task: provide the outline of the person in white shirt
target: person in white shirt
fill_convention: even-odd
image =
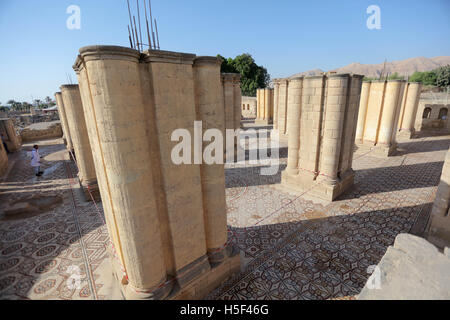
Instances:
[[[40,164],[40,155],[38,149],[39,149],[38,145],[34,145],[32,152],[31,166],[34,167],[35,173],[38,177],[42,175],[44,173],[40,171],[41,162]]]

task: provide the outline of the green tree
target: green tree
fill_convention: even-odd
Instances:
[[[436,71],[436,85],[440,87],[446,87],[450,86],[450,65],[449,65],[438,68]]]
[[[246,53],[238,56],[233,59],[229,58],[227,59],[220,55],[217,56],[222,60],[221,72],[226,73],[240,73],[241,77],[241,91],[244,96],[256,96],[256,90],[259,88],[263,88],[267,87],[270,81],[270,77],[267,71],[267,69],[262,66],[258,66],[253,58],[250,54]]]
[[[388,80],[404,80],[405,77],[403,76],[401,76],[396,72],[388,76]]]
[[[435,86],[436,84],[436,72],[437,71],[433,70],[432,71],[418,72],[419,71],[414,72],[414,74],[410,76],[409,81],[412,82],[420,82],[424,85],[430,85]]]

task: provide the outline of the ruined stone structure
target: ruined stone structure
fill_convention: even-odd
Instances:
[[[257,112],[257,99],[258,98],[254,97],[243,96],[242,99],[242,116],[245,118],[256,118]]]
[[[405,86],[405,81],[399,80],[391,80],[387,81],[370,81],[364,82],[362,87],[357,129],[356,136],[356,145],[361,144],[371,148],[374,155],[389,156],[393,154],[396,150],[397,144],[396,137]]]
[[[254,124],[263,125],[269,125],[273,123],[273,114],[274,100],[273,102],[274,96],[274,89],[267,88],[263,89],[257,89],[257,116]]]
[[[221,76],[222,89],[223,101],[223,105],[225,116],[223,136],[226,137],[226,129],[239,130],[241,126],[242,112],[241,104],[242,100],[242,97],[240,85],[240,80],[241,76],[237,73],[222,73]],[[233,145],[234,155],[238,154],[237,153],[237,148],[238,142],[236,138]],[[227,153],[227,146],[224,142],[224,149],[225,155],[231,155],[231,150]]]
[[[87,200],[91,200],[91,194],[95,199],[99,199],[99,194],[96,174],[93,157],[86,124],[83,106],[81,98],[80,90],[78,85],[61,85],[61,93],[64,107],[67,119],[68,128],[70,132],[70,136],[76,156],[77,165],[79,170],[78,175],[79,181]]]
[[[26,127],[20,132],[20,136],[23,142],[30,142],[39,140],[59,138],[63,136],[62,126],[60,121],[42,122],[34,123]]]
[[[450,208],[450,152],[447,152],[438,189],[427,228],[428,240],[439,247],[450,246],[450,216],[449,212]]]
[[[327,200],[332,201],[353,184],[354,178],[354,173],[352,169],[353,150],[362,80],[361,75],[335,74],[337,75],[324,76],[300,77],[291,79],[289,83],[288,101],[290,113],[288,120],[289,139],[288,144],[288,162],[286,170],[282,174],[282,184],[290,189],[301,191],[307,191],[312,195]]]
[[[241,76],[237,73],[223,73],[221,76],[222,82],[223,100],[223,104],[225,112],[225,129],[232,129],[236,130],[240,128],[241,124],[242,113],[241,106],[242,97],[240,85],[240,80]]]
[[[273,79],[274,87],[274,125],[273,129],[278,130],[279,134],[280,140],[286,140],[287,142],[288,136],[288,100],[289,79]]]
[[[405,86],[398,123],[398,131],[397,138],[403,138],[410,139],[414,137],[415,131],[414,126],[419,104],[420,96],[422,87],[422,83],[412,82],[407,82]]]
[[[3,140],[6,144],[10,152],[15,152],[21,149],[22,141],[20,137],[17,133],[13,123],[12,119],[6,118],[2,118],[4,119],[0,119],[0,136],[1,134]]]
[[[240,259],[228,244],[226,215],[224,165],[175,164],[171,158],[172,149],[179,143],[170,139],[175,129],[185,128],[194,136],[194,121],[202,121],[204,131],[208,128],[222,128],[225,123],[225,117],[219,59],[211,57],[200,57],[190,54],[162,51],[148,51],[142,54],[132,49],[113,46],[91,46],[82,48],[74,67],[77,72],[86,120],[105,213],[106,222],[113,245],[111,249],[115,276],[121,284],[124,295],[129,299],[198,299],[203,297],[240,268]],[[237,106],[240,111],[240,98]]]
[[[66,112],[63,102],[62,96],[61,92],[57,92],[56,94],[55,92],[55,97],[57,105],[63,132],[64,141],[69,151],[73,151],[73,145],[70,134]]]
[[[7,170],[8,166],[8,157],[5,149],[3,143],[2,144],[0,140],[0,177],[4,175]]]
[[[446,133],[450,132],[450,121],[448,121],[448,111],[450,107],[450,101],[448,93],[432,93],[430,94],[422,93],[419,103],[418,110],[415,121],[415,131],[419,132],[422,131],[427,132]]]

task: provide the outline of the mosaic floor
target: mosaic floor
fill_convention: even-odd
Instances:
[[[399,144],[399,155],[388,158],[375,158],[365,150],[356,150],[353,165],[356,174],[354,187],[332,204],[326,204],[310,199],[307,194],[299,195],[287,193],[279,188],[280,174],[272,176],[260,176],[260,165],[227,165],[226,173],[228,218],[231,240],[242,250],[241,255],[245,267],[242,273],[228,281],[209,295],[207,299],[333,299],[352,298],[361,290],[369,276],[367,267],[377,264],[397,234],[404,232],[419,233],[426,222],[439,180],[446,152],[450,145],[450,136],[430,136]],[[110,283],[101,271],[108,262],[106,250],[109,240],[102,216],[102,208],[83,201],[77,190],[74,179],[76,168],[69,160],[60,139],[41,142],[41,153],[48,161],[44,167],[46,174],[41,178],[35,178],[28,164],[27,151],[31,146],[27,145],[17,158],[6,179],[0,182],[0,204],[37,195],[62,197],[61,205],[44,214],[15,220],[0,219],[0,299],[110,299]],[[283,143],[280,147],[280,170],[284,169],[288,150]],[[75,273],[79,280],[78,286],[68,286]],[[262,132],[268,128],[258,128]]]

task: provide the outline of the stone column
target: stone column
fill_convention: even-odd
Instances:
[[[396,150],[396,142],[395,140],[397,123],[400,110],[404,85],[404,81],[396,81],[392,80],[387,82],[386,86],[381,118],[377,142],[379,146],[380,145],[387,149],[388,156],[389,155]]]
[[[400,135],[403,135],[408,138],[411,138],[415,133],[414,125],[417,114],[420,97],[422,85],[421,83],[407,83],[405,90],[405,94],[404,98],[405,102],[399,121],[399,127]]]
[[[61,91],[64,108],[66,112],[67,120],[69,125],[70,135],[72,141],[76,156],[77,165],[79,170],[78,177],[86,197],[86,200],[90,201],[91,199],[89,191],[98,198],[98,187],[96,173],[86,124],[84,114],[79,87],[78,85],[61,85]]]
[[[272,108],[273,104],[272,101],[273,97],[272,92],[273,90],[266,88],[264,91],[264,99],[265,103],[264,114],[264,118],[267,123],[268,124],[272,123]]]
[[[206,245],[210,263],[214,264],[221,262],[226,258],[227,226],[225,191],[225,177],[223,164],[201,164],[201,178],[205,223]],[[221,99],[220,66],[220,60],[212,57],[197,57],[194,62],[194,77],[197,117],[203,124],[203,130],[214,129],[224,130],[225,118],[224,110]],[[203,142],[203,151],[211,142]],[[238,83],[235,83],[235,91],[240,90]],[[237,97],[241,95],[236,92]]]
[[[303,79],[302,77],[298,77],[290,80],[290,88],[288,98],[289,110],[291,110],[291,114],[288,120],[288,125],[290,134],[288,141],[288,161],[286,170],[289,174],[294,175],[298,173],[299,151],[301,141],[300,140],[300,132],[301,110],[302,89]]]
[[[64,135],[65,140],[67,148],[69,151],[73,151],[73,146],[68,125],[68,122],[65,108],[64,108],[62,96],[61,92],[56,92],[55,95],[56,102],[58,107],[58,111],[60,115],[60,118]]]
[[[260,89],[258,89],[256,90],[257,100],[257,111],[256,109],[257,113],[256,120],[260,119],[261,117],[261,110],[260,112],[261,104]]]
[[[241,84],[240,82],[241,78],[240,74],[234,74],[233,82],[234,98],[234,128],[235,130],[240,129],[241,125],[242,113],[242,101]]]
[[[95,128],[97,142],[94,146],[103,163],[96,163],[97,168],[101,170],[108,187],[100,189],[108,193],[107,198],[110,202],[108,215],[115,219],[121,248],[119,253],[128,277],[126,292],[127,298],[147,298],[158,299],[166,297],[171,290],[171,286],[162,286],[167,280],[155,194],[160,187],[154,187],[152,162],[147,137],[147,122],[140,80],[139,52],[131,49],[111,46],[93,46],[80,49],[82,63],[86,69],[86,75],[89,88],[93,118],[88,119],[94,122],[87,124]]]
[[[434,202],[427,228],[427,237],[430,242],[442,248],[450,244],[450,216],[449,212],[450,204],[450,153],[448,150],[446,156],[440,181]]]
[[[4,138],[10,152],[15,152],[21,149],[21,144],[22,142],[20,137],[17,133],[14,126],[12,119],[6,118],[4,119],[0,119],[0,131],[4,134]]]
[[[363,141],[366,120],[368,105],[370,91],[371,81],[365,81],[362,85],[360,102],[359,105],[359,111],[358,118],[356,135],[356,139],[357,143],[362,143]]]
[[[274,97],[273,116],[273,122],[274,126],[273,128],[274,130],[278,130],[279,126],[278,121],[279,97],[279,92],[280,86],[279,79],[275,79],[273,80],[274,86]]]
[[[6,172],[8,168],[8,157],[5,149],[3,143],[0,143],[0,177],[2,177]]]
[[[285,138],[285,134],[287,133],[287,121],[288,99],[288,80],[286,79],[282,79],[280,80],[279,89],[278,112],[278,126],[280,134],[280,138]]]
[[[234,78],[234,74],[230,73],[222,73],[223,85],[224,102],[225,114],[225,129],[235,129],[235,119],[234,114],[235,110],[234,89],[234,83],[233,85]]]

